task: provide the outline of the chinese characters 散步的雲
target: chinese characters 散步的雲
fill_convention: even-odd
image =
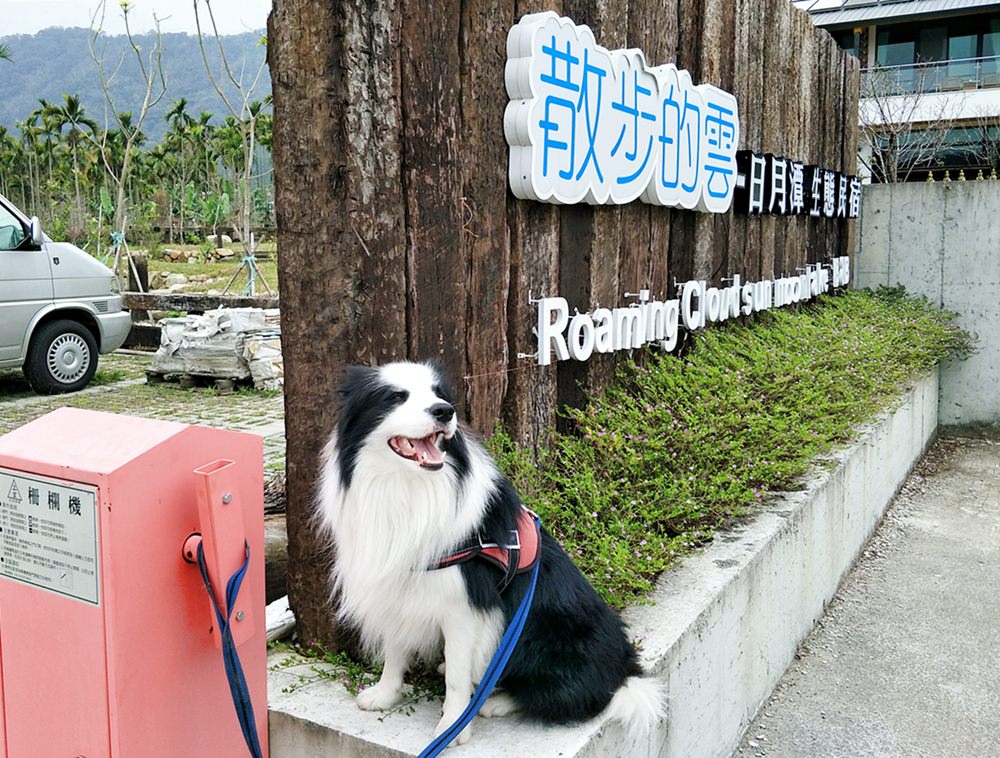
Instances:
[[[722,213],[730,208],[736,184],[736,150],[739,139],[739,114],[735,96],[709,84],[694,85],[688,72],[669,64],[649,68],[639,49],[609,50],[597,44],[591,30],[550,12],[525,15],[508,33],[505,79],[510,102],[505,113],[505,133],[510,149],[509,180],[515,197],[557,203],[623,204],[639,199],[651,204]]]

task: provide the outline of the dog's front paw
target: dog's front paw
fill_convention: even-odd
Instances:
[[[434,736],[436,738],[451,726],[461,713],[461,712],[453,714],[445,713],[435,729]],[[471,736],[471,723],[449,744],[449,747],[466,744]]]
[[[365,710],[385,710],[391,708],[396,705],[401,701],[401,693],[398,689],[386,687],[378,684],[361,691],[357,696],[357,704],[360,709]]]

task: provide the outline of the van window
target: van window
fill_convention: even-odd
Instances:
[[[0,250],[13,250],[19,247],[25,239],[26,235],[20,221],[9,211],[4,206],[0,205]]]

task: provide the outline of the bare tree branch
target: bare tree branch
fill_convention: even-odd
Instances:
[[[251,240],[253,163],[256,146],[256,134],[258,118],[264,113],[267,100],[260,106],[253,101],[253,94],[259,83],[266,63],[266,56],[262,61],[249,85],[244,84],[245,59],[241,64],[239,77],[234,71],[226,54],[216,23],[210,0],[193,0],[193,4],[199,47],[204,65],[210,81],[217,94],[229,112],[239,130],[243,164],[239,179],[240,236],[248,254],[253,255],[254,245]],[[231,100],[213,69],[207,53],[201,21],[200,6],[202,2],[206,8],[211,29],[225,76],[239,97],[239,107]]]
[[[883,68],[877,67],[864,71],[861,85],[860,132],[865,164],[875,180],[885,182],[906,182],[914,170],[931,167],[939,161],[939,154],[947,142],[949,132],[953,127],[965,96],[927,91],[926,69],[921,67]]]
[[[88,38],[88,48],[97,68],[100,84],[105,101],[105,127],[100,138],[91,140],[98,148],[107,173],[116,188],[116,199],[113,224],[114,231],[124,235],[127,212],[127,190],[136,147],[140,139],[142,126],[149,112],[165,96],[166,84],[162,63],[162,40],[159,18],[154,15],[155,35],[149,54],[145,59],[135,39],[129,21],[130,3],[126,0],[121,3],[126,36],[144,85],[143,97],[136,111],[123,111],[117,106],[111,93],[111,85],[125,63],[128,52],[124,53],[109,76],[105,63],[105,45],[98,49],[102,36],[107,0],[101,0],[91,17],[91,29]],[[121,168],[115,172],[109,141],[110,122],[112,118],[122,139]]]
[[[976,159],[986,167],[995,168],[1000,164],[1000,115],[996,115],[985,108],[980,108],[975,115],[972,128],[975,136],[975,141],[972,149]]]

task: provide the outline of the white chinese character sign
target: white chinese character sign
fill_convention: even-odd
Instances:
[[[694,85],[688,72],[669,64],[649,68],[640,49],[609,50],[597,44],[591,30],[553,12],[526,15],[508,32],[505,83],[510,100],[504,118],[505,136],[510,147],[509,180],[515,197],[553,203],[624,204],[638,199],[651,204],[714,212],[729,211],[736,183],[736,152],[739,139],[739,114],[735,96],[709,84]]]

